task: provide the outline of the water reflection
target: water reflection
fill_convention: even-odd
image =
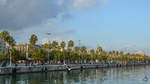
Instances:
[[[9,76],[11,75],[0,76],[0,84],[149,84],[150,82],[150,81],[145,81],[141,80],[145,77],[145,75],[149,78],[150,78],[150,74],[149,69],[150,71],[150,66],[137,66],[139,67],[134,67],[116,68],[111,68],[97,69],[81,70],[83,71],[78,70],[70,71],[71,72],[61,71],[57,72],[39,73],[21,74],[15,75]]]

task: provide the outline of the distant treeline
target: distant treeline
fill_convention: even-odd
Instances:
[[[90,63],[107,62],[116,62],[120,63],[135,62],[146,62],[150,61],[150,58],[147,56],[143,54],[129,54],[131,53],[126,54],[122,51],[114,51],[116,50],[110,51],[106,52],[108,51],[103,50],[101,46],[97,46],[97,47],[95,50],[94,48],[89,50],[87,50],[86,46],[75,46],[75,42],[73,40],[69,40],[67,43],[64,41],[60,42],[54,41],[41,45],[37,45],[41,47],[35,47],[37,46],[36,44],[38,40],[38,37],[34,34],[32,34],[29,40],[29,48],[28,52],[30,60],[31,61],[37,63],[65,63],[63,62],[70,63]],[[2,61],[6,59],[10,59],[10,55],[11,57],[13,62],[15,62],[19,60],[26,60],[26,52],[24,51],[20,51],[13,46],[16,46],[16,42],[12,36],[10,35],[8,31],[2,31],[0,34],[1,39],[4,43],[8,44],[8,47],[6,47],[6,50],[3,50],[0,56],[0,60]]]

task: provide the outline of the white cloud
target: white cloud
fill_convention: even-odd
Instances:
[[[107,0],[0,0],[0,12],[1,10],[0,19],[0,29],[13,30],[18,30],[27,28],[31,28],[32,26],[36,26],[42,24],[44,22],[49,21],[47,20],[55,18],[59,15],[64,12],[76,9],[85,8],[92,8],[100,5],[104,3]]]
[[[77,9],[82,8],[91,8],[96,7],[107,2],[107,0],[76,0],[73,5],[73,8]]]

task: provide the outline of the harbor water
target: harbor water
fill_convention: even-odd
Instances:
[[[114,68],[108,68],[90,69],[79,70],[65,71],[54,71],[50,72],[32,73],[7,75],[1,75],[0,78],[0,84],[150,84],[150,66],[146,65],[144,67],[144,65],[142,66],[132,66],[128,67]]]

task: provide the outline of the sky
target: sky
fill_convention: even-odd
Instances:
[[[100,45],[106,50],[120,50],[132,52],[141,51],[145,52],[146,54],[150,54],[150,46],[149,42],[150,32],[149,34],[150,28],[150,1],[148,0],[43,0],[6,0],[0,0],[0,30],[8,30],[13,35],[16,40],[18,44],[21,43],[25,43],[29,42],[29,37],[30,39],[31,34],[36,34],[39,39],[38,43],[42,43],[48,40],[48,39],[53,40],[61,41],[62,40],[68,41],[69,40],[74,40],[77,46],[80,39],[81,45],[85,45],[89,48],[96,48],[96,46]],[[46,35],[47,32],[50,32],[52,34],[50,36]]]

